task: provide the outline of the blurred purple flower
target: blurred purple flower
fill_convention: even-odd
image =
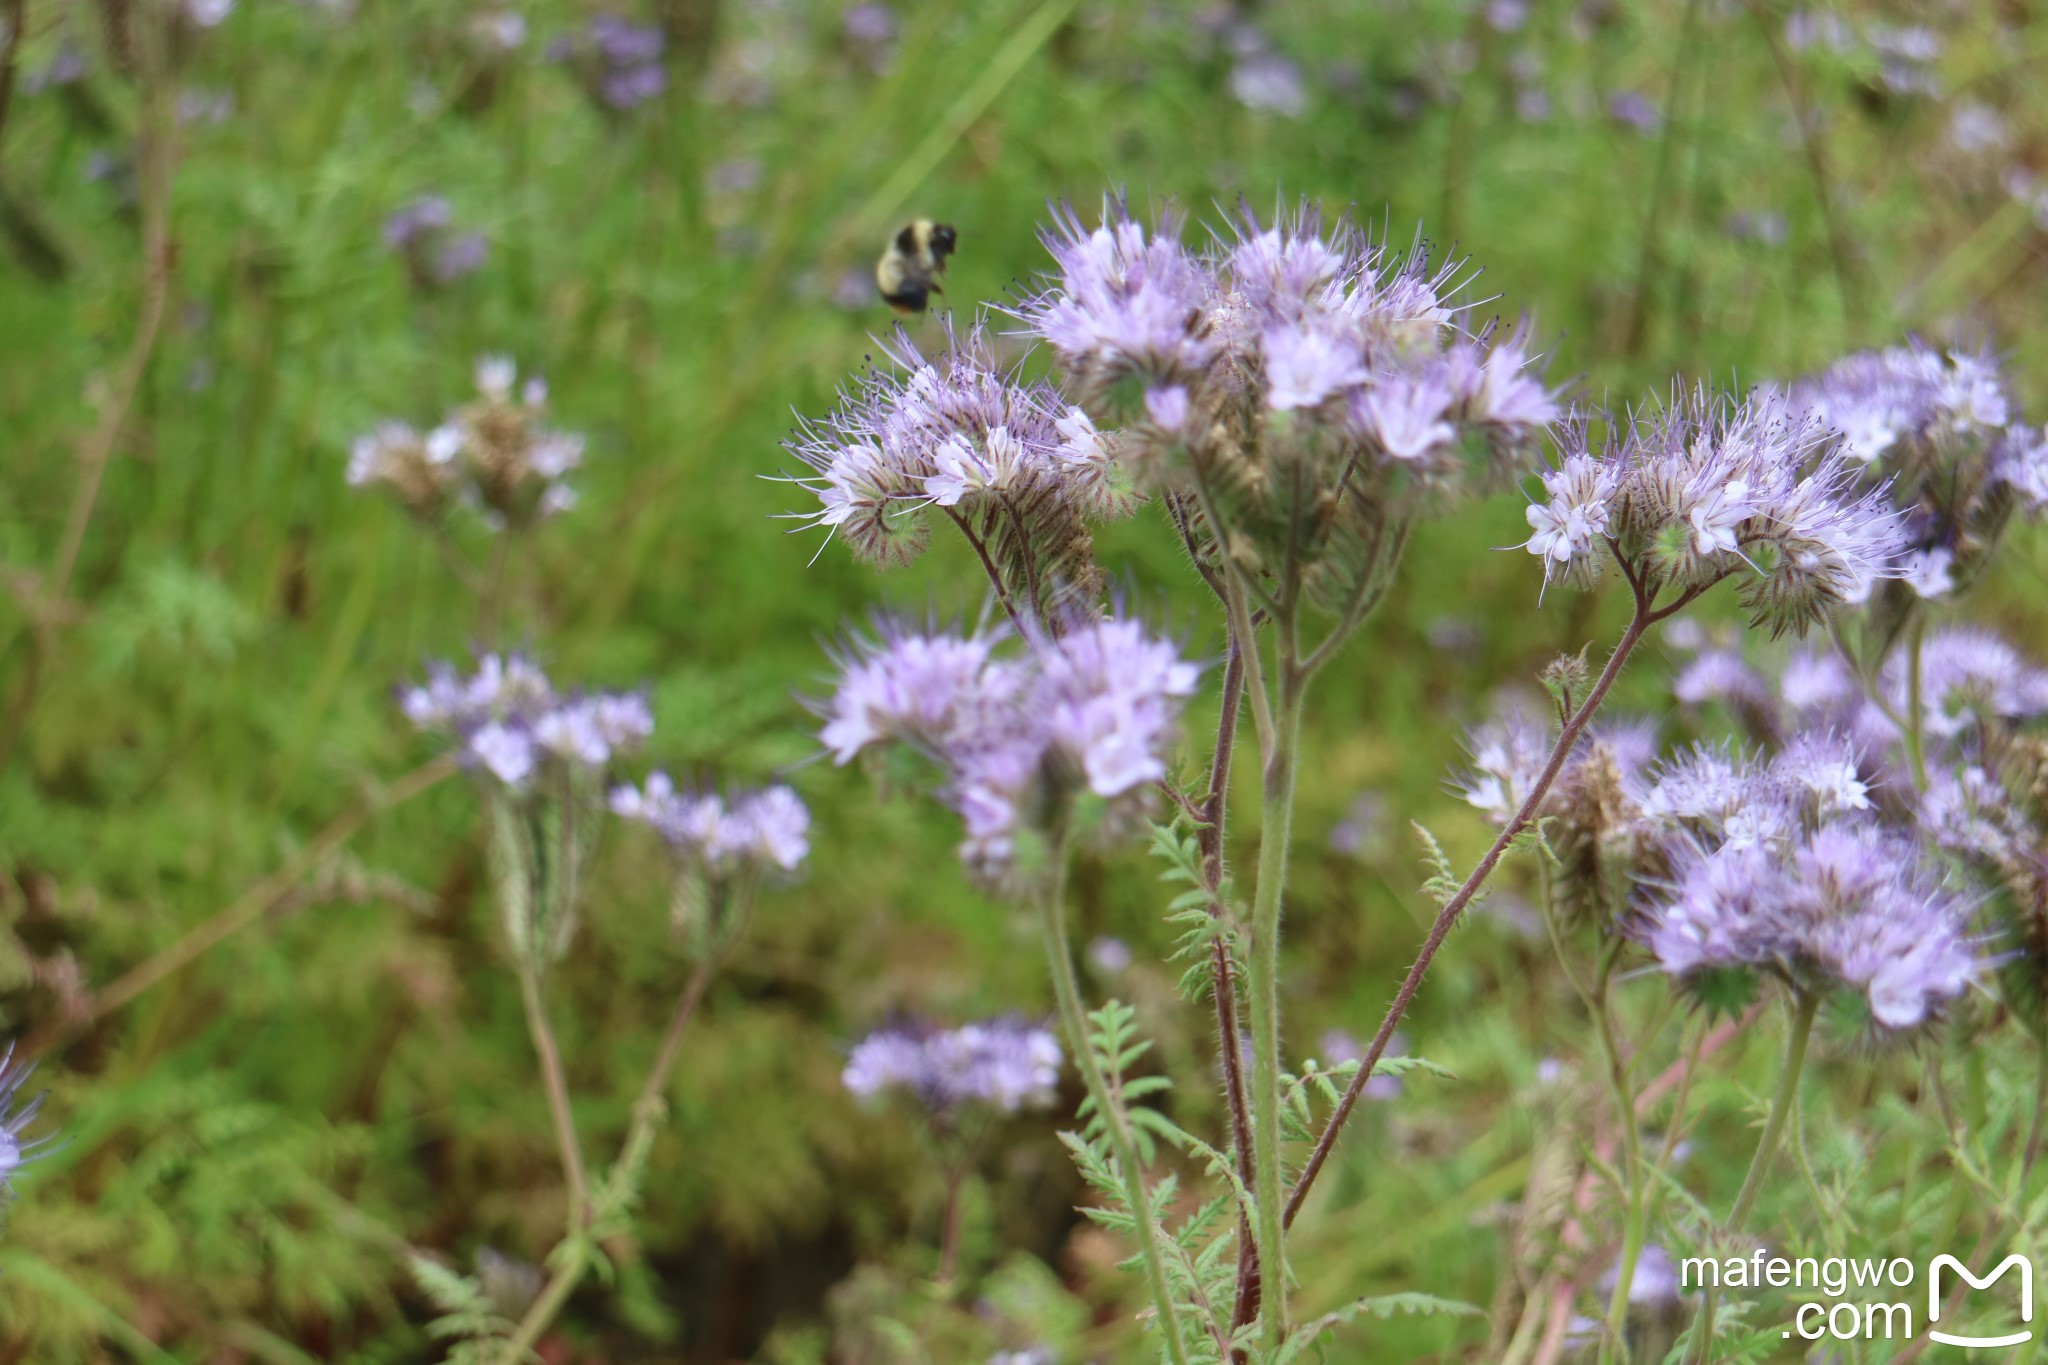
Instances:
[[[1610,118],[1647,136],[1657,133],[1661,129],[1663,120],[1661,113],[1653,102],[1641,92],[1630,90],[1615,93],[1608,101],[1608,113]]]

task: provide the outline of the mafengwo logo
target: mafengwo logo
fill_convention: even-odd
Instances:
[[[2031,1329],[1994,1337],[1978,1337],[1947,1333],[1934,1325],[1940,1321],[1943,1305],[1944,1268],[1961,1277],[1973,1290],[1986,1290],[2012,1271],[2017,1270],[2021,1322],[2031,1324],[2033,1301],[2033,1271],[2029,1257],[2014,1252],[1981,1279],[1952,1255],[1942,1254],[1933,1259],[1928,1272],[1928,1336],[1935,1342],[1966,1348],[1986,1349],[2020,1345],[2032,1339]]]

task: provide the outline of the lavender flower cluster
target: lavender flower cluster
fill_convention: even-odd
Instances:
[[[1066,209],[1045,238],[1057,270],[1012,311],[1030,334],[1049,344],[1064,369],[1062,386],[1023,381],[999,361],[985,326],[948,334],[944,354],[928,359],[899,333],[887,369],[870,372],[823,421],[806,422],[788,447],[816,473],[801,480],[821,503],[805,520],[844,536],[862,558],[890,564],[919,554],[928,539],[927,509],[941,508],[973,542],[1014,615],[1057,628],[1072,607],[1100,596],[1087,524],[1131,508],[1133,482],[1163,492],[1192,549],[1213,557],[1224,539],[1209,523],[1220,517],[1233,531],[1229,554],[1251,569],[1286,563],[1304,573],[1311,599],[1337,613],[1356,611],[1390,575],[1409,519],[1438,497],[1507,474],[1558,410],[1532,368],[1527,330],[1471,332],[1464,324],[1457,263],[1432,267],[1423,246],[1398,254],[1343,223],[1328,231],[1308,208],[1263,227],[1248,211],[1210,252],[1189,250],[1171,214],[1149,232],[1114,198],[1092,230]]]
[[[571,64],[593,97],[604,108],[624,113],[659,98],[667,89],[668,76],[665,64],[666,37],[659,27],[635,23],[611,13],[594,16],[581,33],[558,38],[549,46],[548,59]]]
[[[1276,456],[1309,458],[1350,480],[1370,482],[1376,469],[1395,469],[1424,486],[1456,481],[1468,472],[1468,438],[1477,438],[1497,456],[1518,452],[1558,413],[1552,397],[1531,370],[1527,329],[1474,335],[1461,326],[1460,261],[1431,266],[1423,243],[1401,254],[1341,222],[1325,235],[1319,216],[1306,207],[1265,227],[1247,210],[1209,254],[1192,253],[1180,240],[1180,221],[1168,214],[1149,232],[1113,199],[1091,230],[1068,208],[1044,238],[1057,266],[1051,282],[1020,305],[1019,317],[1058,354],[1085,406],[1098,416],[1139,417],[1135,443],[1158,460],[1182,450],[1198,464],[1242,445],[1253,426],[1273,438]]]
[[[1665,585],[1691,592],[1747,570],[1744,600],[1758,623],[1774,631],[1803,631],[1843,604],[1865,601],[1879,580],[1901,574],[1907,532],[1884,487],[1870,488],[1823,420],[1767,390],[1737,401],[1696,389],[1627,419],[1581,413],[1560,438],[1560,459],[1541,477],[1547,500],[1528,507],[1528,551],[1543,560],[1547,578],[1588,582],[1611,560],[1649,595]]]
[[[1022,658],[999,657],[994,634],[923,633],[894,625],[848,651],[836,692],[823,707],[822,740],[839,765],[876,746],[899,743],[932,761],[941,772],[940,793],[963,819],[968,837],[960,851],[971,868],[992,881],[1010,872],[1024,838],[1062,833],[1078,796],[1086,792],[1104,803],[1107,819],[1118,824],[1144,809],[1151,785],[1167,775],[1165,749],[1199,673],[1167,642],[1149,636],[1135,620],[1103,619],[1075,625],[1057,637],[1033,634]]]
[[[2048,789],[2048,748],[2030,727],[2048,713],[2048,674],[1990,631],[1960,625],[1929,632],[1917,652],[1896,654],[1866,681],[1838,653],[1793,648],[1766,669],[1697,631],[1673,634],[1689,655],[1673,686],[1687,709],[1718,703],[1739,725],[1752,749],[1702,743],[1660,760],[1654,724],[1612,721],[1581,746],[1542,805],[1563,908],[1626,925],[1667,971],[1709,992],[1730,984],[1727,973],[1768,972],[1806,991],[1839,986],[1864,996],[1877,1029],[1898,1032],[1927,1023],[1997,963],[2027,1009],[2048,998],[2041,948],[2048,947],[2048,833],[2039,793]],[[1511,705],[1471,735],[1472,766],[1459,785],[1468,802],[1501,820],[1518,805],[1549,753],[1555,731],[1530,708]],[[1989,933],[1975,922],[1987,901],[2000,908]]]
[[[446,197],[436,194],[415,199],[394,211],[384,222],[381,236],[386,247],[403,260],[414,286],[423,289],[441,288],[480,270],[489,258],[490,240],[479,231],[455,231],[452,207]]]
[[[1969,583],[2000,535],[2015,502],[2037,513],[2048,508],[2048,442],[2039,428],[2025,427],[1996,359],[1988,354],[1940,350],[1915,341],[1905,346],[1853,355],[1790,389],[1790,403],[1813,412],[1840,434],[1843,453],[1864,465],[1866,486],[1888,485],[1908,537],[1900,573],[1903,585],[1919,598],[1939,598]]]
[[[599,773],[615,754],[637,747],[652,731],[653,721],[643,695],[624,693],[559,693],[538,665],[522,654],[481,655],[475,673],[465,676],[447,663],[430,664],[426,683],[401,691],[400,708],[419,730],[450,736],[463,766],[515,792],[527,789],[552,768]]]
[[[666,772],[655,771],[638,787],[623,784],[612,791],[609,802],[614,815],[650,826],[678,857],[716,874],[770,868],[794,871],[809,854],[810,813],[792,789],[781,784],[726,800],[714,791],[680,791]]]
[[[409,512],[427,522],[439,521],[457,504],[475,507],[491,529],[523,530],[575,505],[576,493],[565,479],[582,464],[585,437],[546,426],[547,387],[537,375],[519,384],[516,363],[505,357],[484,357],[476,365],[477,400],[456,410],[445,423],[423,434],[401,422],[386,422],[353,444],[345,477],[355,487],[387,486]]]
[[[1807,740],[1768,762],[1740,761],[1723,752],[1703,748],[1665,767],[1646,797],[1645,813],[1671,825],[1669,891],[1648,901],[1638,933],[1665,971],[1688,978],[1730,967],[1772,970],[1804,989],[1848,988],[1865,996],[1873,1021],[1884,1029],[1905,1030],[1925,1023],[1964,991],[1985,965],[1969,926],[1972,907],[1909,833],[1877,821],[1853,751],[1841,740]]]
[[[985,1106],[1005,1113],[1047,1108],[1056,1101],[1063,1053],[1052,1032],[1018,1018],[1000,1018],[943,1030],[901,1025],[875,1031],[854,1046],[842,1074],[843,1084],[856,1096],[867,1101],[892,1090],[911,1094],[933,1114],[950,1116],[969,1106]]]
[[[879,564],[904,563],[922,551],[930,533],[923,512],[936,507],[985,542],[1000,535],[1013,539],[1034,567],[1031,577],[1065,576],[1033,595],[1048,611],[1097,591],[1084,520],[1117,517],[1135,506],[1115,467],[1111,445],[1086,415],[1046,383],[1024,381],[999,361],[988,329],[977,323],[963,338],[945,323],[946,349],[928,358],[900,327],[885,351],[891,368],[869,370],[822,421],[806,421],[790,448],[816,475],[800,481],[819,497],[820,509],[804,519],[844,538],[860,558]]]

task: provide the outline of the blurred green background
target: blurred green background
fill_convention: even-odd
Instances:
[[[911,1116],[861,1111],[837,1080],[847,1044],[897,1010],[950,1021],[1051,1005],[1030,924],[959,873],[952,818],[819,762],[803,696],[822,689],[830,638],[879,607],[972,617],[984,604],[970,552],[942,536],[914,569],[878,576],[771,518],[808,500],[776,481],[792,412],[820,412],[888,323],[868,274],[886,235],[917,214],[958,226],[947,300],[963,315],[1035,276],[1047,201],[1116,189],[1217,222],[1241,194],[1263,211],[1298,195],[1475,260],[1481,314],[1533,312],[1556,379],[1621,404],[1681,378],[1747,385],[1916,331],[1991,338],[2031,396],[2048,365],[2043,14],[2030,4],[1873,4],[1800,12],[1763,0],[1399,0],[1201,7],[1130,0],[990,0],[975,6],[661,0],[632,7],[379,0],[10,0],[0,154],[0,1031],[20,1038],[78,1022],[38,1073],[65,1145],[20,1173],[0,1250],[0,1361],[438,1359],[404,1245],[471,1267],[481,1247],[537,1262],[559,1233],[562,1195],[515,985],[496,947],[472,800],[454,783],[378,816],[242,932],[94,1019],[94,992],[234,902],[372,790],[428,756],[393,708],[391,687],[478,640],[478,602],[453,565],[488,559],[490,533],[458,517],[447,545],[342,480],[350,440],[386,417],[428,426],[469,395],[475,357],[500,352],[548,378],[556,424],[591,436],[578,508],[510,547],[502,637],[531,644],[561,682],[652,686],[655,762],[756,781],[787,772],[817,815],[807,878],[768,897],[692,1032],[617,1282],[587,1284],[544,1347],[550,1360],[956,1361],[1049,1343],[1059,1359],[1137,1359],[1112,1250],[1071,1211],[1083,1194],[1045,1119],[1020,1120],[987,1148],[969,1198],[970,1293],[946,1303],[928,1290],[939,1191]],[[1313,1056],[1333,1028],[1369,1035],[1427,920],[1409,819],[1435,828],[1462,862],[1489,834],[1443,787],[1465,724],[1559,650],[1613,636],[1617,601],[1539,590],[1513,494],[1422,532],[1398,589],[1314,698],[1289,920],[1289,1052]],[[1454,939],[1406,1032],[1460,1080],[1417,1079],[1358,1124],[1305,1229],[1309,1302],[1410,1287],[1487,1304],[1504,1274],[1500,1206],[1523,1197],[1533,1148],[1575,1117],[1533,1079],[1546,1056],[1576,1064],[1591,1044],[1548,954],[1499,912]],[[610,835],[555,1005],[586,1139],[610,1149],[679,980],[658,849],[624,828]],[[1076,880],[1080,933],[1129,942],[1138,964],[1092,987],[1134,999],[1177,1073],[1180,1120],[1214,1131],[1204,1010],[1174,999],[1157,869],[1136,849],[1088,860]],[[1103,557],[1131,599],[1213,658],[1221,641],[1155,508],[1103,535]],[[1730,1190],[1745,1149],[1743,1097],[1771,1065],[1767,1041],[1702,1081],[1704,1184]],[[2046,546],[2031,527],[1962,610],[2040,646]],[[392,249],[387,220],[426,195],[488,245],[480,266]],[[1485,1325],[1438,1318],[1376,1326],[1372,1359],[1480,1359]],[[590,26],[604,12],[661,34],[658,57],[620,64]],[[110,454],[62,596],[50,591],[97,447]],[[1653,654],[1625,680],[1625,701],[1664,713],[1668,667]],[[1914,1071],[1905,1059],[1856,1071],[1856,1091]]]

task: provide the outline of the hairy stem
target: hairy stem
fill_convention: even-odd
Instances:
[[[1221,914],[1228,785],[1244,685],[1245,661],[1242,647],[1232,631],[1224,676],[1217,737],[1203,809],[1204,826],[1198,833],[1205,888],[1212,898],[1211,915]],[[1220,936],[1211,945],[1211,971],[1219,1050],[1239,1179],[1247,1189],[1254,1185],[1251,1121],[1243,1073],[1235,965],[1230,945]],[[1231,1324],[1234,1329],[1252,1320],[1258,1310],[1259,1290],[1255,1236],[1248,1215],[1240,1210],[1237,1284]],[[1245,1355],[1238,1351],[1233,1358],[1242,1361]]]
[[[540,1066],[566,1183],[569,1208],[568,1223],[572,1235],[579,1235],[589,1215],[588,1187],[581,1148],[576,1135],[559,1048],[547,1015],[537,972],[523,967],[519,973],[525,1014]]]
[[[2048,1038],[2036,1033],[2034,1039],[2037,1057],[2033,1110],[2028,1136],[2022,1156],[2020,1187],[2024,1196],[2033,1170],[2042,1152],[2044,1137],[2044,1116],[2048,1116]]]
[[[937,1279],[940,1284],[950,1285],[956,1277],[962,1225],[964,1184],[967,1171],[963,1163],[949,1166],[945,1174],[945,1196],[942,1214]]]
[[[1081,1073],[1120,1168],[1157,1315],[1157,1325],[1173,1365],[1189,1365],[1158,1239],[1158,1230],[1139,1160],[1137,1144],[1117,1096],[1113,1095],[1094,1054],[1067,935],[1063,904],[1068,855],[1063,844],[1055,850],[1055,870],[1040,894],[1041,921],[1049,964],[1062,1021]]]
[[[1725,1226],[1731,1231],[1738,1231],[1752,1209],[1770,1169],[1786,1121],[1798,1103],[1798,1086],[1820,998],[1815,992],[1799,992],[1793,999],[1793,1014],[1778,1088],[1773,1098],[1752,1162]],[[1711,1346],[1716,1300],[1715,1287],[1710,1283],[1705,1290],[1688,1359],[1696,1365],[1705,1365]]]
[[[1027,632],[1027,623],[1007,588],[981,537],[975,533],[970,522],[955,508],[943,508],[975,551],[996,596],[1012,624],[1021,633]]]
[[[581,1278],[587,1263],[587,1257],[579,1255],[565,1261],[558,1269],[523,1317],[499,1358],[501,1365],[525,1365],[533,1355],[532,1349],[541,1334],[558,1313]]]
[[[1691,592],[1664,609],[1652,610],[1648,596],[1638,589],[1635,614],[1586,699],[1564,725],[1547,763],[1523,803],[1467,879],[1441,909],[1362,1060],[1360,1068],[1324,1128],[1288,1200],[1284,1216],[1287,1225],[1293,1222],[1326,1161],[1394,1032],[1412,1002],[1431,963],[1460,915],[1485,883],[1514,840],[1529,826],[1573,748],[1649,627],[1691,599]]]
[[[636,1101],[633,1112],[636,1129],[650,1126],[658,1120],[665,1107],[663,1098],[669,1076],[678,1057],[684,1034],[696,1011],[716,965],[715,961],[707,956],[692,973],[671,1017],[655,1062]],[[629,1135],[626,1145],[629,1150],[634,1144],[634,1135]]]
[[[1602,1363],[1617,1355],[1625,1363],[1629,1357],[1625,1333],[1630,1290],[1645,1238],[1645,1184],[1642,1162],[1640,1127],[1626,1061],[1616,1032],[1609,990],[1622,939],[1614,938],[1603,958],[1597,986],[1592,998],[1610,1087],[1622,1127],[1622,1164],[1624,1209],[1622,1246],[1616,1264],[1616,1281],[1608,1309],[1608,1333],[1600,1348]]]
[[[1259,863],[1254,897],[1248,973],[1254,1056],[1252,1099],[1255,1198],[1257,1206],[1256,1242],[1260,1269],[1262,1338],[1269,1350],[1278,1348],[1287,1331],[1287,1283],[1280,1108],[1279,940],[1303,706],[1304,678],[1296,667],[1283,626],[1279,673],[1280,703],[1273,743],[1264,755]]]
[[[697,1009],[717,963],[708,955],[696,966],[675,1007],[656,1058],[634,1104],[632,1122],[621,1148],[618,1170],[637,1160],[666,1111],[664,1094],[685,1033]],[[525,1365],[533,1343],[552,1321],[587,1268],[591,1257],[582,1248],[572,1248],[564,1257],[561,1267],[522,1319],[501,1360],[507,1365]],[[550,1083],[550,1104],[555,1113],[559,1141],[567,1119],[566,1088],[562,1089],[559,1109],[555,1102],[560,1073],[559,1058],[550,1066],[547,1057],[554,1054],[551,1032],[543,1056],[543,1070],[555,1078]],[[565,1151],[565,1174],[569,1171],[568,1153],[575,1153],[576,1180],[581,1178],[581,1156],[570,1128]],[[584,1213],[571,1215],[570,1239],[581,1239],[590,1208],[583,1204]],[[529,1020],[539,1018],[539,1029],[546,1029],[545,1015],[535,1013],[539,1006],[538,993],[528,1002]],[[541,1049],[541,1033],[536,1032],[536,1048]]]
[[[1924,793],[1929,783],[1925,751],[1923,700],[1923,660],[1924,614],[1915,610],[1906,643],[1907,653],[1907,713],[1904,726],[1904,737],[1916,789]]]

